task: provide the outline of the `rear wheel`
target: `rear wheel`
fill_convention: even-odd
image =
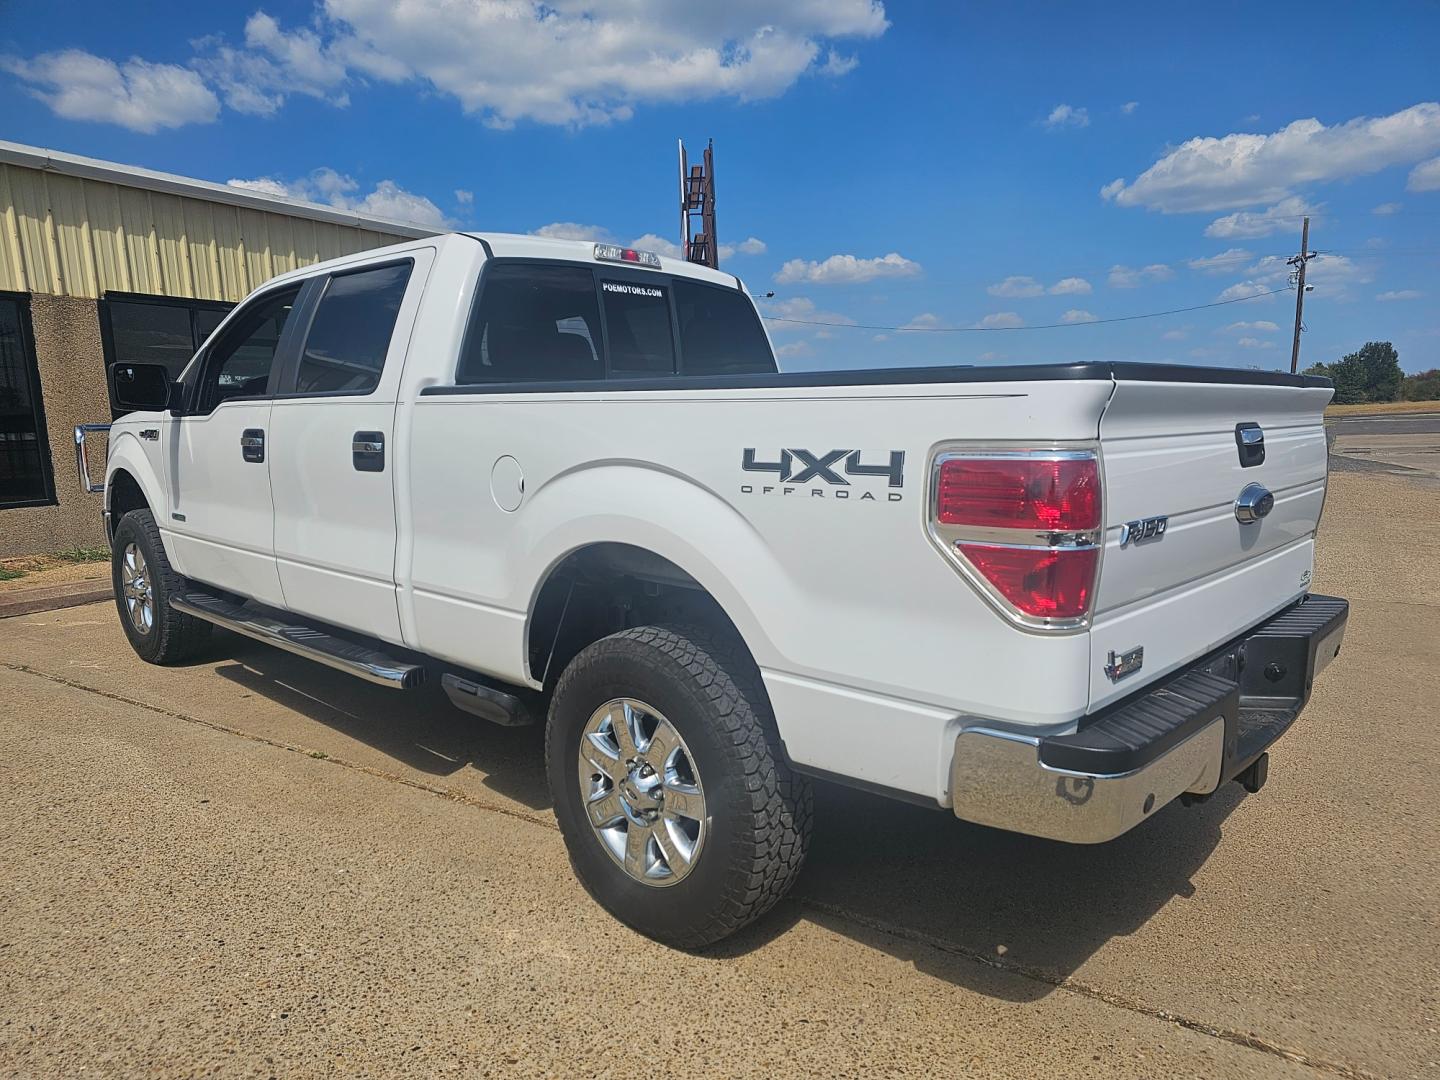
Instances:
[[[810,834],[811,798],[808,785],[782,762],[759,673],[739,642],[698,628],[674,629],[650,626],[624,631],[592,644],[571,662],[555,690],[547,731],[547,767],[557,815],[576,875],[593,897],[613,915],[650,937],[675,946],[697,948],[724,938],[764,913],[789,889],[802,863]]]
[[[142,659],[155,664],[175,664],[190,658],[209,640],[212,624],[172,610],[168,599],[183,588],[184,580],[170,568],[153,515],[147,508],[126,513],[116,528],[112,545],[112,581],[121,624],[134,650]]]

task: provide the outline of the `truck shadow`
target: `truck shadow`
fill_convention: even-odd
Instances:
[[[218,663],[215,673],[239,687],[368,746],[402,765],[435,778],[447,778],[472,769],[486,788],[536,811],[551,807],[544,767],[543,727],[538,726],[509,728],[493,725],[453,708],[436,682],[402,693],[372,685],[231,634],[218,634],[207,659]]]
[[[1228,785],[1205,803],[1187,808],[1174,803],[1129,833],[1103,845],[1071,845],[973,825],[939,812],[828,784],[816,785],[816,830],[807,863],[793,894],[808,921],[890,954],[935,977],[1003,1000],[1028,1001],[1046,996],[1110,941],[1137,933],[1163,906],[1195,896],[1192,878],[1220,841],[1223,822],[1244,795],[1237,784]]]
[[[804,921],[890,954],[937,978],[1001,1000],[1028,1001],[1047,996],[1109,942],[1137,933],[1164,906],[1196,895],[1191,879],[1220,842],[1224,820],[1243,797],[1239,785],[1229,784],[1206,803],[1188,808],[1173,804],[1127,835],[1097,847],[1070,845],[971,825],[945,813],[818,781],[812,850],[790,899],[739,935],[705,952],[718,962],[762,949]],[[462,786],[474,782],[534,810],[549,809],[541,728],[498,728],[452,708],[436,684],[403,694],[380,688],[227,633],[218,636],[209,656],[221,678],[369,747],[401,766]]]

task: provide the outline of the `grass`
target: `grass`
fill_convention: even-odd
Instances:
[[[1390,402],[1332,405],[1325,410],[1327,416],[1375,415],[1380,414],[1414,412],[1440,412],[1440,401],[1395,401]]]
[[[15,580],[25,576],[25,571],[10,569],[0,564],[0,581],[4,581]]]
[[[101,562],[110,560],[111,553],[108,549],[99,547],[76,547],[54,553],[54,557],[63,562],[74,563]]]

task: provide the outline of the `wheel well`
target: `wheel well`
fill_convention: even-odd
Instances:
[[[124,515],[132,510],[149,508],[148,503],[139,484],[129,472],[123,469],[117,469],[112,475],[107,483],[107,496],[110,513],[110,527],[112,532]]]
[[[744,640],[722,607],[699,582],[670,560],[640,547],[616,543],[601,543],[574,550],[551,570],[532,607],[527,643],[530,671],[549,690],[571,659],[589,644],[611,634],[638,625],[682,622],[704,624]]]

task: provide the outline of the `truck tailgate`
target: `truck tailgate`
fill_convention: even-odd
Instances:
[[[1327,452],[1322,413],[1333,392],[1328,388],[1233,383],[1120,381],[1101,419],[1105,538],[1091,639],[1090,708],[1105,704],[1194,659],[1281,609],[1307,591],[1313,564],[1313,538],[1326,494]],[[1252,483],[1273,494],[1273,508],[1256,522],[1238,520],[1236,499]],[[1143,648],[1140,668],[1116,676],[1106,667]],[[1237,426],[1263,433],[1263,461],[1252,444],[1242,451]]]

